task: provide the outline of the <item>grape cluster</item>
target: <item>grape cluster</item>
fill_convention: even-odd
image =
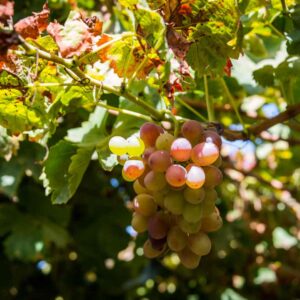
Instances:
[[[177,253],[182,264],[187,268],[193,269],[199,265],[201,257],[209,253],[211,248],[211,241],[206,233],[218,230],[223,224],[218,210],[215,206],[217,194],[214,188],[222,182],[222,174],[218,167],[221,165],[220,149],[222,141],[217,132],[212,129],[205,130],[199,122],[191,120],[185,122],[181,128],[181,137],[175,137],[156,124],[146,123],[141,127],[139,137],[133,136],[127,139],[115,135],[109,142],[110,151],[118,155],[119,164],[123,165],[122,175],[125,180],[134,182],[133,187],[137,195],[132,202],[133,213],[132,226],[136,232],[141,233],[148,231],[148,238],[143,247],[145,257],[154,258],[163,255],[170,250]]]

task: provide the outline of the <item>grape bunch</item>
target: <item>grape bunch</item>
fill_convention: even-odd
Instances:
[[[158,125],[148,122],[141,127],[139,136],[133,136],[127,139],[119,136],[112,137],[109,143],[109,147],[113,154],[117,154],[119,163],[123,166],[122,175],[125,180],[133,182],[133,186],[136,196],[132,202],[133,215],[131,224],[135,231],[139,233],[148,232],[148,238],[143,247],[144,255],[148,258],[154,258],[162,256],[170,251],[176,252],[182,264],[187,268],[194,269],[199,265],[201,257],[208,254],[211,248],[211,241],[206,233],[218,230],[223,224],[218,210],[215,206],[217,194],[214,188],[222,182],[222,173],[218,168],[221,164],[220,150],[222,141],[217,132],[212,129],[205,130],[199,122],[190,119],[182,125],[180,137],[175,137]]]

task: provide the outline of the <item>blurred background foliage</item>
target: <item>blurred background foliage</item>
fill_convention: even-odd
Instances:
[[[130,214],[125,205],[133,196],[132,186],[121,179],[119,167],[110,172],[104,172],[95,159],[91,162],[75,195],[67,205],[59,206],[52,205],[39,180],[42,160],[46,150],[36,143],[25,141],[19,145],[15,138],[7,135],[5,130],[1,128],[0,147],[1,154],[0,169],[0,299],[36,300],[127,299],[181,299],[191,300],[210,299],[232,300],[255,299],[300,299],[300,229],[299,225],[300,219],[300,117],[289,120],[286,124],[278,124],[258,137],[253,137],[251,141],[224,141],[223,150],[224,161],[223,168],[225,179],[219,190],[218,206],[224,221],[224,226],[219,232],[212,234],[213,246],[212,252],[203,259],[198,270],[191,271],[179,266],[177,256],[168,256],[160,261],[150,261],[142,257],[143,238],[136,238],[130,226]],[[286,2],[289,12],[283,6],[284,1],[244,0],[238,2],[242,14],[244,55],[233,62],[232,78],[225,78],[230,91],[240,109],[240,115],[246,124],[253,124],[277,115],[289,104],[300,103],[300,4],[291,0]],[[113,1],[79,0],[49,0],[53,20],[65,21],[71,8],[78,7],[94,14],[100,14],[110,20],[105,29],[112,32],[117,16],[114,12]],[[232,129],[239,129],[242,124],[224,96],[220,82],[213,78],[209,82],[209,89],[214,100],[216,120]],[[67,133],[68,129],[77,127],[89,116],[85,110],[79,109],[67,115],[49,143],[53,145]],[[15,0],[15,20],[25,17],[33,11],[40,11],[44,1],[36,0],[27,1]],[[203,85],[200,79],[192,94],[183,96],[184,101],[199,111],[205,113]],[[196,117],[177,101],[178,114],[188,118]],[[18,155],[7,161],[8,157],[17,151]],[[115,120],[111,116],[110,125]]]

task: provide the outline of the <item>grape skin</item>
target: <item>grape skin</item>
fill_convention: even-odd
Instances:
[[[201,203],[204,199],[205,196],[205,192],[203,188],[199,189],[191,189],[190,187],[186,187],[184,191],[184,197],[186,201],[192,204],[197,204]]]
[[[187,235],[177,226],[173,226],[169,231],[167,237],[167,241],[168,245],[171,250],[176,252],[180,251],[185,248],[185,247],[187,244]]]
[[[183,217],[187,222],[192,223],[196,223],[200,221],[202,217],[203,209],[202,204],[195,204],[185,203],[183,210]]]
[[[157,257],[163,253],[165,249],[157,250],[153,248],[150,240],[149,239],[144,243],[143,248],[144,256],[150,259],[152,259]]]
[[[131,224],[131,225],[135,231],[139,233],[143,233],[143,232],[147,231],[148,225],[148,218],[137,213],[133,213]]]
[[[222,146],[222,140],[220,136],[219,137],[218,133],[212,130],[206,130],[204,133],[204,137],[206,142],[211,142],[215,144],[220,150]]]
[[[152,171],[148,172],[144,179],[144,183],[146,188],[152,192],[157,192],[163,189],[167,184],[164,173],[160,173]]]
[[[149,219],[148,224],[148,232],[151,237],[155,239],[161,239],[166,237],[169,228],[167,223],[160,214],[157,213]]]
[[[140,180],[135,180],[133,186],[133,188],[136,194],[145,194],[145,193],[147,194],[148,192],[146,188],[142,186],[140,182],[138,181]]]
[[[170,155],[169,152],[161,150],[159,150],[154,152],[150,155],[150,156],[148,160],[148,164],[153,171],[158,172],[165,172],[172,163],[172,160]]]
[[[129,181],[133,181],[135,180],[142,175],[145,169],[144,163],[140,160],[127,160],[124,165],[123,168],[122,172],[124,176],[123,176],[125,180]]]
[[[172,143],[171,147],[171,151],[170,152],[172,157],[176,160],[180,162],[188,161],[191,155],[192,146],[190,142],[187,139],[183,138],[178,138]]]
[[[202,168],[194,164],[190,164],[186,167],[187,173],[186,183],[190,188],[194,189],[198,189],[202,187],[205,181],[205,174]]]
[[[203,169],[205,173],[205,177],[206,179],[204,185],[205,188],[213,188],[220,184],[222,182],[223,178],[222,172],[216,167],[214,166],[206,166],[208,167],[204,167]]]
[[[193,120],[189,120],[184,123],[181,129],[181,132],[184,137],[190,141],[192,145],[194,145],[198,143],[203,141],[204,136],[204,132],[203,128],[199,122]]]
[[[128,145],[126,139],[120,136],[115,136],[111,138],[108,145],[110,150],[113,154],[119,155],[123,155],[127,153],[127,147]]]
[[[139,156],[144,152],[145,148],[144,142],[139,138],[134,136],[127,138],[127,152],[129,156]]]
[[[184,185],[186,181],[186,177],[187,173],[185,169],[185,168],[180,165],[176,164],[173,164],[167,169],[166,174],[166,179],[169,184],[174,187],[180,187]]]
[[[198,267],[201,259],[201,256],[199,256],[194,253],[187,247],[182,250],[183,251],[178,252],[178,255],[183,266],[184,266],[189,269],[194,269]]]
[[[186,221],[183,217],[180,217],[178,221],[178,224],[182,231],[188,234],[196,233],[200,230],[201,226],[201,221],[199,221],[195,223],[190,223]]]
[[[155,146],[157,150],[161,150],[170,151],[171,146],[175,138],[174,136],[166,132],[162,134],[157,138],[155,145]]]
[[[209,143],[205,142],[203,143],[197,144],[192,150],[191,154],[191,158],[194,163],[200,166],[207,166],[212,164],[216,161],[219,156],[219,150],[217,146],[213,143]]]
[[[140,194],[136,196],[133,201],[133,206],[135,211],[140,214],[147,217],[151,216],[156,212],[157,208],[157,206],[152,196],[147,194]]]
[[[159,126],[155,124],[148,122],[144,124],[143,125],[140,130],[140,137],[143,141],[146,147],[154,147],[155,145],[156,140],[163,131],[163,129]]]
[[[191,251],[195,253],[197,255],[202,256],[206,255],[210,252],[211,248],[211,241],[207,235],[208,234],[206,234],[202,232],[198,232],[198,233],[190,235],[188,239],[188,245]]]
[[[181,215],[183,211],[185,201],[183,196],[182,193],[175,191],[169,191],[171,192],[167,194],[164,199],[164,207],[174,215]]]

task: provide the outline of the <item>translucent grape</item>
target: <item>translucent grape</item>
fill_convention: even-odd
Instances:
[[[169,152],[161,150],[159,150],[154,152],[150,155],[150,156],[148,160],[148,164],[153,171],[158,172],[165,172],[172,163],[172,160],[170,155]]]
[[[222,172],[216,167],[214,166],[206,166],[208,167],[204,167],[203,169],[205,173],[205,180],[204,187],[207,188],[213,188],[220,184],[222,182],[223,178]]]
[[[191,155],[192,146],[190,142],[185,138],[177,138],[177,139],[173,141],[170,152],[172,157],[176,160],[180,162],[188,161]]]
[[[193,120],[189,120],[184,123],[181,129],[181,132],[184,137],[190,141],[192,145],[194,145],[203,141],[204,136],[204,132],[203,128],[199,122]]]
[[[183,217],[187,222],[192,223],[196,223],[201,220],[202,216],[203,209],[202,204],[191,204],[186,202],[183,209]]]
[[[163,129],[159,126],[155,124],[147,122],[148,123],[143,124],[140,130],[140,137],[143,141],[146,147],[154,147],[155,145],[156,140],[163,131]]]
[[[152,192],[157,192],[163,189],[167,184],[164,173],[160,173],[152,171],[151,171],[145,176],[144,180],[144,184],[147,189]]]
[[[148,218],[137,213],[133,213],[131,224],[131,225],[135,231],[139,233],[143,233],[143,232],[147,231],[148,225]]]
[[[192,252],[196,254],[197,255],[202,256],[206,255],[210,252],[211,248],[211,241],[207,235],[203,232],[198,232],[198,233],[190,235],[188,238],[188,246]]]
[[[191,154],[191,158],[193,162],[200,166],[205,166],[213,164],[217,159],[219,155],[219,150],[217,146],[213,143],[209,143],[205,142],[203,143],[198,144],[192,149]]]
[[[135,180],[142,175],[145,169],[144,163],[140,160],[127,160],[124,165],[122,170],[122,174],[125,180],[129,181],[133,181]]]
[[[123,155],[127,153],[127,147],[128,145],[126,139],[120,136],[115,136],[111,138],[109,142],[109,148],[112,153],[118,155]]]
[[[161,150],[170,151],[171,145],[175,139],[175,137],[173,135],[166,132],[162,134],[157,138],[155,145],[155,146],[157,150]]]
[[[163,217],[158,213],[157,213],[150,218],[148,222],[148,232],[151,237],[155,239],[161,239],[167,236],[168,228],[169,230],[169,225]]]
[[[129,156],[140,156],[144,152],[145,148],[144,142],[139,138],[135,136],[132,136],[128,138],[127,141],[128,146],[127,147],[127,152]]]
[[[182,231],[188,234],[196,233],[200,230],[201,226],[201,221],[199,221],[195,223],[190,223],[186,221],[183,217],[180,217],[178,221],[178,224]]]
[[[140,182],[138,181],[140,180],[135,180],[133,186],[133,188],[136,194],[145,194],[145,193],[147,194],[148,192],[146,188],[142,186]]]
[[[202,187],[205,181],[205,174],[202,168],[194,164],[189,164],[186,168],[187,172],[186,183],[190,188],[194,189],[198,189]]]
[[[201,231],[207,232],[211,232],[216,231],[220,228],[221,228],[223,223],[221,218],[218,212],[218,210],[215,210],[213,213],[206,217],[202,218]]]
[[[167,237],[167,241],[169,248],[173,251],[180,251],[185,248],[185,247],[187,243],[187,235],[177,226],[173,226],[169,231]]]
[[[215,144],[220,150],[222,145],[222,140],[218,133],[216,131],[210,130],[206,130],[204,133],[204,137],[206,142],[211,142]]]
[[[157,208],[157,206],[152,196],[148,194],[140,194],[136,196],[133,201],[133,206],[135,211],[140,214],[147,217],[151,216],[156,212]]]
[[[169,184],[174,187],[180,187],[184,185],[186,181],[186,177],[187,173],[185,169],[185,168],[180,165],[176,164],[173,164],[167,169],[166,174],[166,179]]]
[[[186,187],[183,194],[186,201],[192,204],[198,204],[202,202],[205,196],[205,192],[203,188],[199,189],[192,189],[188,187]]]
[[[213,213],[215,209],[215,202],[217,198],[217,192],[213,189],[205,189],[205,197],[202,204],[203,206],[203,217],[205,217]]]
[[[165,248],[161,249],[162,250],[157,250],[153,248],[150,240],[149,239],[144,243],[143,248],[144,256],[150,259],[156,258],[164,252]]]
[[[173,191],[171,191],[165,196],[164,201],[164,207],[170,212],[175,215],[179,215],[182,214],[185,201],[184,202],[184,198],[181,192]]]
[[[162,208],[164,208],[164,199],[166,195],[170,192],[170,189],[167,187],[164,188],[164,189],[157,192],[154,192],[153,195],[155,203],[157,203],[157,205],[158,205]]]
[[[183,266],[189,269],[194,269],[198,267],[201,259],[201,256],[199,256],[194,253],[187,247],[182,250],[183,251],[178,252],[178,255],[181,262]]]

